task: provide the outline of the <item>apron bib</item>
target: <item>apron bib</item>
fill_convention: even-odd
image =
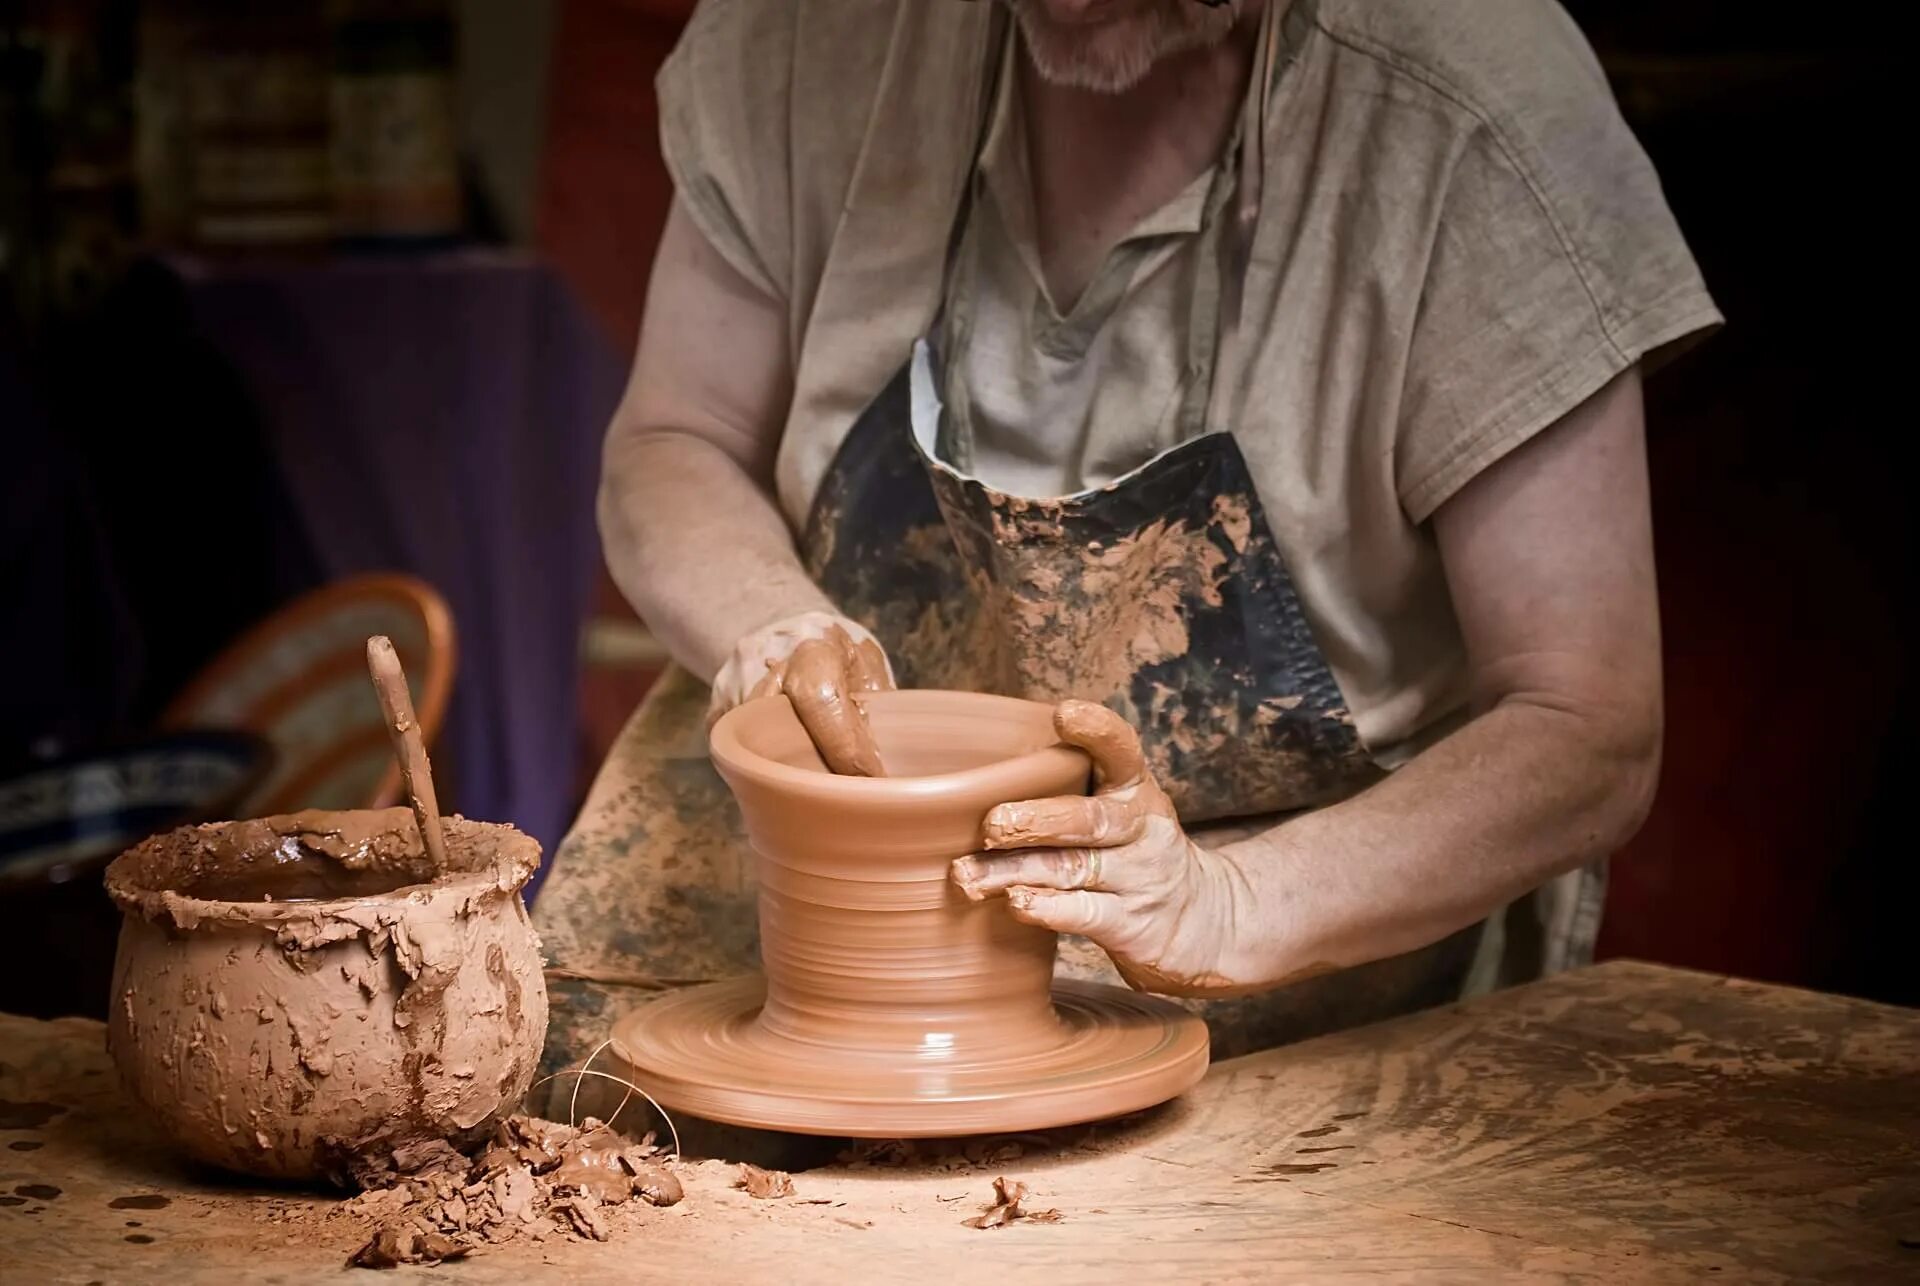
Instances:
[[[1316,645],[1237,445],[1229,433],[1212,433],[1187,441],[1104,488],[1061,499],[1008,496],[932,457],[931,355],[924,344],[848,433],[816,501],[803,545],[810,574],[845,613],[872,629],[887,650],[901,685],[992,692],[1051,702],[1074,696],[1108,704],[1139,730],[1150,765],[1187,824],[1312,806],[1347,796],[1379,775],[1361,744],[1336,682]]]
[[[1283,812],[1344,799],[1378,777],[1309,624],[1233,434],[1203,424],[1221,329],[1233,330],[1239,246],[1254,202],[1237,182],[1258,167],[1230,146],[1209,197],[1175,444],[1113,483],[1072,497],[1022,498],[1000,492],[951,463],[968,456],[967,390],[951,378],[941,406],[938,346],[952,371],[968,339],[972,188],[955,218],[941,340],[921,343],[846,435],[815,498],[800,547],[809,572],[845,614],[870,628],[886,648],[901,686],[963,689],[1051,701],[1074,697],[1106,703],[1139,730],[1149,763],[1197,841],[1214,845],[1273,825]],[[704,756],[704,689],[676,668],[647,699],[610,757],[534,913],[553,959],[549,1067],[569,1066],[603,1038],[613,1017],[645,990],[722,977],[758,966],[752,861],[733,802]],[[1461,995],[1484,934],[1476,925],[1420,951],[1245,998],[1181,1002],[1207,1018],[1218,1058],[1449,1002]],[[1123,986],[1106,955],[1084,940],[1063,938],[1058,973]],[[1276,6],[1270,6],[1246,118],[1263,119]],[[1238,187],[1238,217],[1226,208]]]

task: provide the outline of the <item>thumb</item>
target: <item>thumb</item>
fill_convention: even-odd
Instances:
[[[1070,698],[1056,705],[1054,720],[1056,734],[1063,742],[1087,750],[1094,763],[1097,794],[1122,790],[1140,783],[1148,775],[1138,733],[1124,718],[1101,704]]]

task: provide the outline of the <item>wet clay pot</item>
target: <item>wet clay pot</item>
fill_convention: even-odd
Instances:
[[[146,841],[113,861],[105,885],[123,913],[110,1005],[108,1045],[127,1089],[184,1151],[213,1165],[264,1177],[339,1181],[385,1168],[394,1152],[440,1139],[462,1147],[485,1136],[528,1090],[544,1041],[548,1009],[538,945],[519,892],[538,865],[539,845],[511,827],[445,819],[449,870],[433,870],[407,809],[311,813],[184,828]]]
[[[917,1053],[929,1049],[1020,1051],[1058,1044],[1060,1032],[1049,996],[1056,944],[1052,931],[1016,922],[1001,899],[970,903],[948,879],[950,863],[980,847],[984,814],[1001,801],[1085,793],[1091,765],[1084,752],[1056,744],[1049,706],[1006,698],[924,691],[885,695],[867,706],[888,778],[856,778],[829,774],[784,698],[745,705],[716,727],[710,744],[715,764],[738,800],[759,862],[759,913],[766,999],[759,1021],[771,1034],[847,1050]]]
[[[1185,1090],[1207,1065],[1205,1025],[1169,1003],[1111,988],[1052,983],[1056,935],[1013,919],[1003,898],[970,903],[948,879],[951,862],[981,847],[984,816],[999,802],[1085,792],[1091,766],[1084,752],[1056,743],[1050,706],[1005,697],[908,690],[862,697],[888,776],[865,778],[829,774],[784,696],[747,703],[723,716],[711,732],[711,757],[739,803],[758,864],[763,981],[754,979],[690,989],[654,1003],[615,1027],[614,1045],[638,1079],[667,1104],[726,1123],[853,1135],[946,1134],[1069,1123],[1142,1107]]]

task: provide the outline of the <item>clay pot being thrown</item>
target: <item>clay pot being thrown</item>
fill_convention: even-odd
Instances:
[[[395,1151],[444,1139],[459,1148],[483,1138],[526,1094],[544,1042],[548,1005],[537,944],[519,892],[538,864],[538,844],[510,827],[446,818],[448,870],[433,869],[408,809],[299,814],[184,828],[147,841],[117,858],[107,871],[106,889],[124,912],[111,1000],[108,1046],[130,1092],[185,1152],[215,1165],[261,1177],[339,1180],[385,1167]]]
[[[1084,752],[1056,743],[1049,706],[1000,696],[909,690],[861,697],[889,776],[865,778],[829,774],[784,696],[750,702],[726,714],[711,731],[712,758],[739,803],[758,861],[761,946],[765,976],[689,989],[656,1001],[616,1025],[613,1044],[636,1080],[668,1106],[729,1123],[808,1132],[873,1136],[957,1134],[1064,1124],[1136,1110],[1183,1092],[1204,1072],[1208,1056],[1205,1024],[1171,1003],[1113,988],[1052,983],[1056,935],[1013,919],[1003,899],[970,903],[947,878],[952,860],[980,849],[983,817],[996,803],[1085,791],[1091,766]]]

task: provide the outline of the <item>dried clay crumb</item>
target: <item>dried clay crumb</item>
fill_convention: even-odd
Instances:
[[[471,1160],[448,1147],[396,1152],[375,1180],[384,1183],[342,1203],[341,1210],[378,1225],[369,1239],[348,1261],[353,1266],[382,1267],[456,1259],[481,1247],[522,1238],[538,1242],[553,1233],[604,1241],[613,1234],[606,1211],[636,1199],[657,1206],[675,1205],[685,1194],[679,1179],[666,1166],[651,1138],[634,1144],[591,1117],[579,1128],[517,1115],[502,1123],[490,1142]]]
[[[1022,1181],[999,1177],[994,1180],[994,1200],[981,1215],[962,1221],[965,1226],[977,1229],[998,1228],[1017,1221],[1040,1223],[1058,1223],[1064,1216],[1056,1209],[1029,1211],[1022,1209],[1022,1203],[1028,1194],[1027,1185]]]
[[[735,1187],[745,1189],[751,1197],[759,1199],[776,1199],[792,1196],[794,1189],[791,1177],[786,1171],[764,1169],[755,1165],[742,1163],[734,1183]]]
[[[385,1268],[414,1263],[435,1263],[465,1257],[471,1249],[437,1232],[424,1231],[409,1220],[384,1226],[349,1259],[349,1266]]]

